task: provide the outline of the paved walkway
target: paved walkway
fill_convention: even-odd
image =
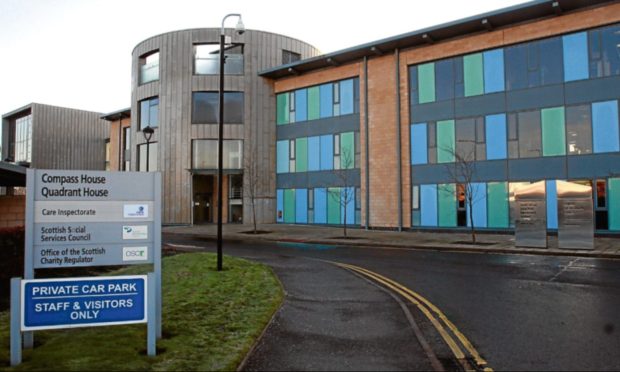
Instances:
[[[223,228],[224,239],[235,240],[256,240],[338,245],[371,246],[476,252],[501,253],[520,253],[546,255],[591,257],[620,259],[620,238],[595,238],[595,250],[558,249],[557,236],[548,236],[548,249],[515,247],[514,235],[508,234],[477,234],[478,245],[471,245],[471,235],[467,233],[439,232],[428,232],[368,230],[357,228],[347,228],[348,239],[343,239],[343,228],[305,225],[271,224],[258,225],[258,230],[268,232],[255,235],[251,233],[253,229],[253,225],[225,224]],[[205,225],[164,227],[163,233],[172,233],[198,235],[207,239],[216,239],[216,224]]]

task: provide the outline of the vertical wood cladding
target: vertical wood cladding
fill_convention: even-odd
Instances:
[[[159,96],[159,124],[151,141],[159,142],[159,153],[150,156],[157,156],[158,170],[163,171],[163,222],[170,224],[187,224],[192,222],[192,188],[191,160],[193,139],[217,139],[219,129],[213,124],[191,124],[193,91],[219,91],[218,75],[194,75],[194,44],[205,43],[219,43],[219,28],[176,31],[156,36],[142,42],[134,49],[132,57],[132,94],[131,113],[133,139],[132,144],[132,170],[137,169],[137,145],[145,142],[139,127],[139,102],[146,98]],[[244,125],[224,125],[224,139],[240,139],[244,142],[243,155],[245,168],[253,161],[258,168],[257,217],[258,222],[275,222],[275,98],[271,81],[258,77],[258,72],[281,64],[282,49],[300,53],[304,59],[319,54],[315,48],[300,41],[276,34],[249,30],[242,35],[236,35],[232,29],[226,29],[227,34],[232,36],[232,42],[244,44],[244,75],[225,75],[225,91],[244,91]],[[146,53],[159,50],[160,71],[158,80],[138,86],[139,57]],[[246,223],[250,221],[251,208],[248,200],[244,200],[244,215]],[[247,170],[244,170],[244,189],[248,187]]]
[[[34,103],[32,107],[32,166],[33,168],[105,170],[105,139],[109,134],[109,122],[100,119],[101,114],[92,112],[45,105]]]

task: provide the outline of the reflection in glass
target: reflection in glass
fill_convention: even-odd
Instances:
[[[572,155],[581,154],[588,154],[592,153],[592,134],[591,111],[590,105],[582,105],[578,106],[572,106],[566,107],[566,112],[567,152]]]
[[[194,72],[198,75],[215,75],[219,74],[219,63],[220,55],[219,44],[199,44],[194,46]],[[242,44],[233,44],[225,47],[225,56],[224,73],[227,75],[242,75],[244,71],[243,46]]]

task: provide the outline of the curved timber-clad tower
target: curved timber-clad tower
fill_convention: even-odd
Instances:
[[[217,219],[217,159],[219,64],[219,28],[206,28],[171,32],[152,37],[138,44],[132,54],[131,129],[126,133],[127,139],[122,156],[133,170],[145,171],[147,167],[147,147],[143,129],[147,127],[155,128],[148,146],[148,169],[161,171],[163,175],[163,223],[171,224],[210,223]],[[275,197],[276,135],[275,121],[276,103],[272,83],[258,75],[259,71],[318,55],[319,51],[307,43],[278,34],[249,30],[238,36],[233,29],[226,29],[230,39],[226,46],[224,136],[224,198],[223,219],[228,222],[251,222],[252,216],[248,189],[255,183],[256,218],[259,223],[275,221],[276,201]],[[254,169],[258,177],[251,177],[250,168]]]

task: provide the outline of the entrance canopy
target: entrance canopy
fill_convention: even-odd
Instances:
[[[21,166],[10,163],[4,162],[0,162],[0,187],[26,187],[26,167]]]

